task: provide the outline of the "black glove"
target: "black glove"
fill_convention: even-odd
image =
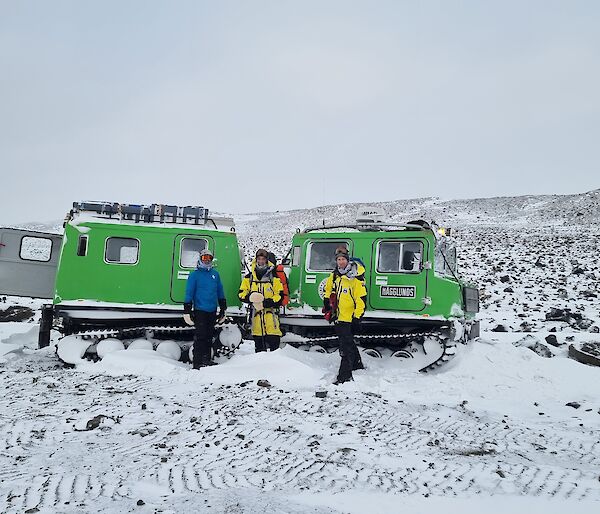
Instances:
[[[263,301],[263,306],[264,308],[268,308],[275,307],[275,303],[272,298],[268,298],[264,300]]]
[[[355,334],[359,333],[360,329],[360,325],[361,321],[359,318],[353,318],[352,321],[352,333]]]
[[[331,303],[329,298],[324,298],[323,301],[323,312],[325,312],[331,310]]]
[[[191,315],[193,311],[192,308],[192,303],[184,303],[184,312],[185,314],[189,314]]]
[[[219,299],[219,306],[220,308],[218,316],[219,319],[225,316],[225,312],[227,307],[226,299],[224,297],[223,299]]]

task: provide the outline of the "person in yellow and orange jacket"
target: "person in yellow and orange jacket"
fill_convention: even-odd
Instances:
[[[242,281],[239,292],[239,297],[242,301],[251,305],[252,331],[256,352],[279,349],[280,344],[280,338],[282,334],[279,322],[279,308],[283,300],[283,286],[279,278],[275,276],[276,264],[268,261],[268,251],[261,249],[256,252],[256,256],[251,265],[251,270]]]
[[[324,306],[323,311],[329,322],[335,322],[335,330],[339,340],[339,352],[342,359],[335,384],[340,384],[353,379],[352,370],[364,369],[360,355],[353,337],[357,333],[361,319],[365,312],[367,292],[364,281],[365,268],[356,261],[351,261],[346,246],[340,246],[335,250],[336,267],[327,279],[324,292]]]

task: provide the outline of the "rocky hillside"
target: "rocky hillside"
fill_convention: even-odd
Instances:
[[[537,231],[541,229],[579,229],[596,233],[600,228],[600,189],[583,194],[568,195],[505,197],[461,200],[443,200],[436,198],[428,198],[369,203],[368,205],[382,209],[388,219],[399,223],[417,219],[432,220],[442,225],[471,230],[492,227],[522,231]],[[281,253],[288,248],[294,230],[326,224],[353,222],[360,204],[342,204],[299,210],[257,213],[235,216],[241,241],[250,249],[269,244]]]

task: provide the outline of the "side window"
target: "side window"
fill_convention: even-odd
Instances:
[[[379,253],[377,271],[380,272],[395,272],[399,271],[399,267],[401,251],[401,244],[392,242],[382,242],[379,246]]]
[[[300,264],[301,251],[301,247],[299,246],[295,246],[293,247],[292,256],[291,266],[296,266]]]
[[[420,272],[422,259],[423,248],[422,243],[418,242],[407,242],[403,244],[402,271],[413,272]]]
[[[340,246],[344,246],[348,247],[347,243],[343,241],[332,242],[331,240],[326,242],[314,242],[310,244],[308,260],[308,270],[312,271],[331,272],[335,267],[335,250]]]
[[[128,238],[111,237],[106,240],[105,259],[107,263],[124,264],[135,264],[138,262],[139,252],[139,243],[138,239]]]
[[[180,267],[185,268],[195,268],[198,261],[200,252],[206,248],[207,248],[208,243],[206,239],[183,238],[181,241]]]
[[[47,238],[27,236],[25,236],[21,239],[21,243],[19,255],[22,260],[26,260],[42,262],[50,262],[52,251],[52,240]]]
[[[449,248],[446,255],[449,267],[449,274],[452,274],[453,271],[455,275],[457,271],[457,254],[456,247],[452,246],[454,247]]]
[[[78,239],[77,252],[77,256],[87,256],[88,236],[84,235],[80,235]]]
[[[437,244],[435,251],[435,260],[434,264],[436,273],[442,275],[453,276],[456,272],[457,265],[456,248],[453,244],[449,244],[445,239],[440,239]]]
[[[393,242],[380,242],[378,256],[377,271],[381,273],[419,273],[421,269],[423,246],[421,242]]]

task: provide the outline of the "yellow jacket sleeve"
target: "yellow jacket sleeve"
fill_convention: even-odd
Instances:
[[[244,277],[241,283],[238,296],[239,296],[240,300],[245,301],[246,301],[246,298],[250,292],[250,280],[248,277]]]
[[[280,279],[275,277],[274,279],[273,277],[273,294],[272,299],[275,304],[279,304],[282,300],[283,286]]]
[[[331,273],[327,278],[324,290],[324,299],[329,299],[333,290],[333,273]]]
[[[353,286],[353,295],[355,303],[355,307],[353,315],[354,318],[361,318],[365,311],[366,307],[366,303],[367,291],[364,282],[355,278]]]

